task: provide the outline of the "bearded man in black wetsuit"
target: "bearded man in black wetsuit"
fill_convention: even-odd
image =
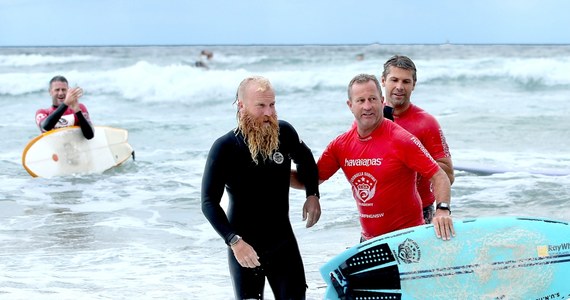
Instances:
[[[320,217],[321,211],[319,201],[318,172],[312,152],[299,137],[292,125],[282,120],[278,120],[275,108],[275,94],[270,82],[266,78],[255,76],[244,79],[239,85],[236,101],[238,108],[238,127],[216,140],[210,150],[203,175],[201,200],[203,213],[228,246],[228,262],[236,299],[262,299],[266,277],[276,299],[305,299],[307,286],[300,251],[289,218],[289,197],[291,162],[295,163],[299,177],[306,185],[306,198],[302,213],[307,227],[313,226]],[[229,197],[227,216],[220,204],[225,188]]]

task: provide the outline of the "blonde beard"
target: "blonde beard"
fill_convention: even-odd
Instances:
[[[260,155],[263,161],[267,160],[271,155],[279,147],[279,129],[277,117],[276,115],[269,117],[269,125],[262,124],[244,110],[239,119],[238,130],[243,134],[245,142],[248,146],[252,159],[256,165],[259,163],[258,158]]]

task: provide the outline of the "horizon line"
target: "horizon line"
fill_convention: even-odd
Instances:
[[[429,46],[442,46],[446,45],[459,46],[566,46],[570,45],[569,43],[387,43],[383,44],[379,43],[348,43],[344,44],[332,43],[316,43],[312,44],[308,43],[274,44],[266,44],[262,43],[256,44],[231,44],[226,44],[104,44],[68,45],[0,45],[0,48],[62,48],[67,47],[71,48],[90,47],[199,47],[209,47],[242,46],[246,47],[263,46],[369,46],[373,45],[398,46],[420,45]]]

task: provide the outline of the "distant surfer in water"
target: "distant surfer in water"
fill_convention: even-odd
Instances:
[[[208,50],[202,50],[200,53],[200,58],[195,62],[195,66],[207,69],[209,68],[207,63],[203,60],[205,59],[208,61],[210,61],[213,57],[213,52]]]
[[[203,56],[204,56],[208,59],[206,60],[211,60],[213,57],[213,52],[209,50],[202,50],[200,54]]]
[[[306,186],[306,198],[302,213],[307,227],[313,226],[320,218],[320,212],[318,181],[318,172],[312,152],[300,138],[292,125],[285,121],[278,120],[275,108],[275,93],[270,83],[266,78],[255,76],[244,79],[239,85],[236,101],[238,108],[238,126],[215,141],[209,153],[203,175],[201,200],[203,213],[228,246],[228,261],[236,299],[262,299],[266,278],[276,299],[304,299],[307,287],[303,264],[298,246],[289,218],[289,197],[291,164],[295,163],[300,179]],[[229,197],[227,216],[220,204],[225,189]]]
[[[54,129],[72,126],[79,126],[85,138],[90,139],[94,137],[94,131],[90,120],[88,111],[85,105],[79,102],[79,98],[83,96],[83,90],[79,87],[69,88],[67,78],[58,75],[52,78],[49,83],[49,93],[52,99],[52,106],[49,108],[37,110],[35,117],[36,123],[42,133]]]

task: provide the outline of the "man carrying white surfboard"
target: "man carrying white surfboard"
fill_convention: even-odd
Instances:
[[[83,90],[79,87],[69,88],[67,78],[58,75],[51,79],[49,85],[49,92],[52,99],[52,107],[38,110],[35,117],[36,123],[42,133],[54,129],[72,126],[79,126],[85,138],[90,139],[94,137],[94,131],[90,120],[88,111],[85,105],[79,102],[79,98],[83,96]]]

